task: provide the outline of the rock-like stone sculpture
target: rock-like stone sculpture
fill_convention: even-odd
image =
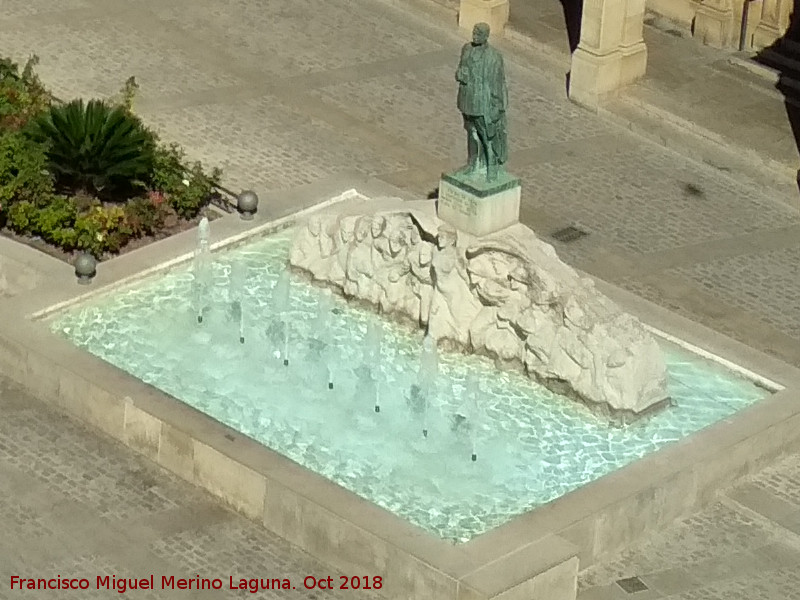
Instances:
[[[423,212],[405,211],[359,215],[317,215],[298,230],[290,254],[290,264],[336,289],[346,297],[365,301],[387,314],[409,318],[443,344],[467,351],[485,354],[505,363],[521,365],[527,373],[551,389],[617,412],[638,414],[667,400],[666,368],[659,346],[643,326],[595,289],[593,281],[581,277],[557,257],[553,247],[539,240],[528,228],[517,226],[504,230],[502,236],[472,238],[434,220]]]

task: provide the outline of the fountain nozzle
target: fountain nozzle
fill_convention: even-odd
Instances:
[[[376,413],[379,413],[380,411],[380,407],[379,405],[375,405],[374,409]]]
[[[244,336],[240,336],[240,338],[239,339],[241,344],[244,344],[245,343],[245,339]]]
[[[472,462],[476,462],[477,460],[477,455],[476,453],[472,453],[471,458]]]
[[[328,382],[328,388],[329,390],[333,390],[334,386],[333,382]]]
[[[427,438],[428,434],[428,430],[427,429],[423,429],[422,432],[424,437]]]
[[[283,362],[284,367],[285,366],[289,366],[289,359],[287,358],[285,358]]]

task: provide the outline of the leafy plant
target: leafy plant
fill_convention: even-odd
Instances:
[[[208,204],[214,189],[214,185],[218,183],[221,172],[215,168],[210,176],[205,174],[200,163],[196,162],[187,173],[186,179],[182,182],[184,187],[172,193],[170,197],[170,203],[179,216],[186,218],[192,218],[198,215],[204,206]]]
[[[159,144],[156,149],[151,183],[154,189],[163,191],[172,207],[181,218],[192,218],[198,215],[204,206],[208,205],[215,186],[219,184],[222,173],[220,169],[214,168],[210,175],[206,174],[200,162],[193,163],[189,168],[185,167],[185,153],[178,144]]]
[[[132,113],[134,100],[137,94],[139,87],[134,76],[130,76],[127,80],[117,95],[110,100],[110,104],[121,107],[129,113]]]
[[[88,213],[81,215],[76,219],[74,228],[76,233],[76,247],[90,252],[100,259],[105,252],[116,253],[132,238],[133,232],[127,221],[125,209],[119,206],[107,207],[95,206]]]
[[[11,133],[0,133],[0,201],[5,207],[18,200],[36,202],[49,199],[53,192],[53,178],[47,170],[47,159],[43,147],[30,140],[21,133]]]
[[[32,202],[26,201],[21,201],[15,203],[8,207],[7,224],[9,228],[18,233],[22,234],[31,233],[32,228],[35,226],[35,221],[38,209]]]
[[[32,231],[40,236],[46,241],[55,243],[58,236],[55,232],[59,231],[66,228],[71,228],[74,224],[78,213],[76,205],[70,199],[59,196],[54,196],[48,204],[39,208],[37,213],[33,215],[32,224]]]
[[[167,219],[174,212],[166,201],[164,194],[160,192],[150,192],[147,198],[136,198],[129,201],[125,206],[126,220],[131,229],[132,235],[137,237],[154,234],[164,226]]]
[[[159,143],[154,152],[153,170],[152,170],[150,182],[154,189],[170,194],[179,189],[183,184],[182,182],[185,177],[185,168],[183,165],[185,158],[185,153],[181,147],[175,143],[169,144]]]
[[[152,171],[154,142],[153,136],[143,125],[139,119],[121,107],[112,107],[99,100],[91,100],[86,104],[81,100],[76,100],[64,105],[51,107],[49,111],[35,120],[28,133],[36,141],[46,144],[48,163],[58,182],[66,187],[91,191],[98,193],[111,190],[130,189],[149,176]]]
[[[17,64],[6,58],[0,58],[0,130],[9,131],[16,131],[23,127],[32,119],[43,113],[49,106],[51,97],[35,73],[34,68],[39,60],[35,55],[28,59],[21,73]]]

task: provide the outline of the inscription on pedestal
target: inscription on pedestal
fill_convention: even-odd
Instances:
[[[440,181],[439,192],[438,217],[460,230],[478,236],[487,235],[516,223],[519,217],[520,189],[519,180],[506,174],[499,181],[490,183],[483,181],[460,181],[457,176],[445,174]]]
[[[446,209],[468,216],[477,216],[478,211],[477,198],[473,195],[451,185],[440,185],[439,206]]]

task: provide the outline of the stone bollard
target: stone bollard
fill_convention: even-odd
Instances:
[[[240,193],[237,199],[237,208],[243,220],[252,220],[257,211],[258,203],[258,198],[256,193],[251,190],[247,190]]]
[[[89,284],[96,274],[96,269],[97,261],[94,256],[85,252],[79,254],[74,263],[75,273],[78,279],[78,283],[84,285]]]

